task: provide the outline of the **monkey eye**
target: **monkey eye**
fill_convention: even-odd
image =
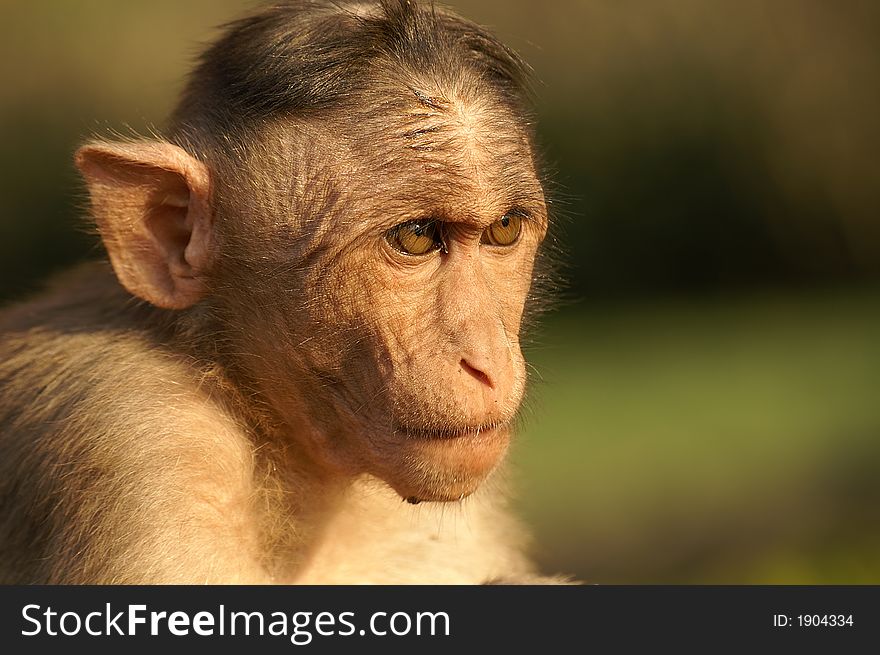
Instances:
[[[509,246],[514,244],[518,239],[520,235],[522,227],[522,217],[518,211],[511,211],[506,214],[499,220],[491,224],[485,229],[481,238],[481,243],[496,246]]]
[[[389,244],[397,250],[408,255],[424,255],[444,248],[440,226],[437,221],[427,219],[404,223],[394,227],[386,232],[385,237]]]

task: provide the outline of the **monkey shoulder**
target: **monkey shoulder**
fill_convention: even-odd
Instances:
[[[187,405],[185,413],[190,413],[192,402],[202,406],[201,415],[211,403],[200,391],[203,379],[193,359],[171,346],[158,311],[135,300],[122,289],[105,266],[96,263],[82,266],[53,281],[43,294],[8,308],[0,314],[0,415],[8,422],[12,416],[17,424],[40,423],[45,429],[62,429],[66,423],[76,424],[88,415],[97,423],[125,422],[126,414],[140,419],[162,413],[164,424],[174,418],[176,405]]]
[[[0,555],[26,572],[12,581],[126,582],[120,560],[141,560],[135,581],[180,579],[161,558],[136,557],[152,547],[154,554],[189,531],[196,541],[206,526],[245,532],[235,520],[253,494],[248,484],[253,452],[245,433],[229,412],[213,397],[201,371],[188,358],[165,346],[157,334],[141,326],[137,308],[93,270],[76,272],[66,283],[55,283],[46,294],[5,310],[0,321]],[[31,571],[23,562],[38,561],[42,551],[57,551],[47,560],[71,562],[56,556],[58,551],[78,554],[70,571]],[[0,579],[7,580],[8,566],[0,566]]]

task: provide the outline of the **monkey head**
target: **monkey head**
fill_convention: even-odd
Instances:
[[[330,469],[353,475],[372,473],[409,500],[453,501],[471,494],[504,457],[527,375],[519,341],[523,311],[532,285],[534,261],[549,224],[543,190],[537,170],[519,59],[486,32],[446,11],[419,8],[407,2],[326,6],[291,1],[273,12],[238,22],[203,56],[174,115],[168,139],[121,143],[93,142],[78,151],[77,162],[89,185],[93,212],[119,281],[134,295],[179,314],[199,340],[211,340],[218,360],[274,420],[275,430]]]

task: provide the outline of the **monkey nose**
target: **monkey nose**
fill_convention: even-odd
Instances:
[[[488,367],[477,365],[466,359],[462,359],[460,362],[461,368],[477,380],[488,387],[493,390],[495,389],[495,381],[483,369]]]

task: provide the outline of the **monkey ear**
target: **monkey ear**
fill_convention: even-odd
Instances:
[[[163,308],[183,309],[196,303],[205,292],[204,278],[211,249],[211,233],[210,177],[206,166],[177,146],[158,141],[127,143],[93,142],[82,147],[76,152],[75,161],[88,186],[93,214],[116,274],[122,284],[133,294]]]

